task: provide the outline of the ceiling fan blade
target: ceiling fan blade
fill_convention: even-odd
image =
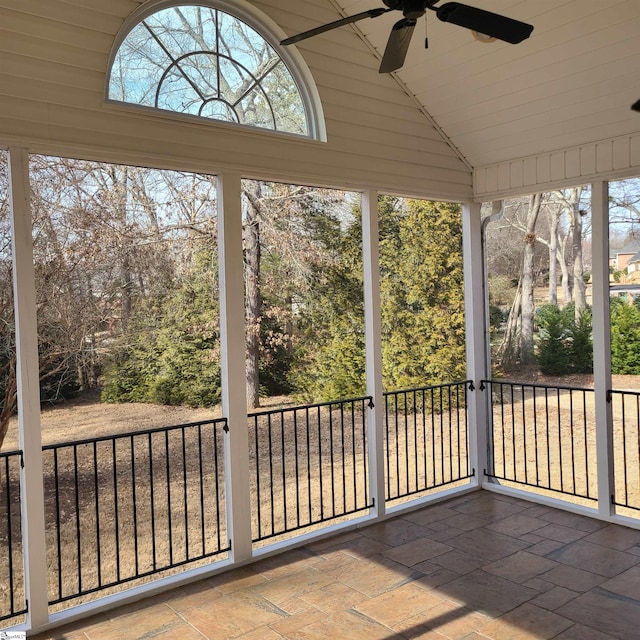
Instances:
[[[321,26],[301,33],[286,39],[282,40],[280,44],[286,46],[317,35],[366,18],[374,18],[393,10],[389,8],[377,8],[365,11]]]
[[[379,70],[379,73],[389,73],[402,67],[405,60],[416,23],[416,20],[403,18],[394,25],[390,34]]]
[[[440,21],[449,22],[464,27],[482,34],[502,40],[512,44],[517,44],[528,38],[533,30],[534,26],[497,14],[457,2],[448,2],[437,8],[436,13]]]
[[[640,112],[640,99],[639,99],[631,106],[632,110]]]

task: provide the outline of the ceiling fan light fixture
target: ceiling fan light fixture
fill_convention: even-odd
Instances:
[[[479,42],[484,43],[492,43],[498,40],[497,38],[477,31],[472,30],[472,34],[475,39]]]

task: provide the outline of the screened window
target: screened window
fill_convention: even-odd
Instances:
[[[130,30],[117,50],[111,69],[108,91],[108,99],[210,119],[303,135],[310,135],[310,129],[303,99],[295,79],[277,52],[260,33],[240,19],[213,7],[181,5],[163,9],[146,16]]]

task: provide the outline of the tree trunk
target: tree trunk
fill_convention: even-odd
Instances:
[[[534,297],[534,249],[537,238],[535,229],[542,202],[542,194],[535,194],[530,198],[526,221],[525,243],[522,266],[518,285],[518,289],[511,308],[503,341],[498,351],[498,355],[502,368],[507,371],[519,364],[524,365],[534,362],[533,341],[533,334],[535,314]]]
[[[573,277],[575,308],[575,318],[577,322],[586,308],[586,285],[584,279],[584,270],[582,244],[582,216],[583,214],[579,208],[581,193],[581,188],[576,188],[571,190],[571,214],[573,221],[572,243],[573,263]]]
[[[534,342],[533,338],[535,314],[534,293],[534,252],[536,240],[536,225],[541,206],[541,194],[531,195],[527,217],[527,231],[524,239],[525,245],[521,280],[522,284],[521,327],[520,361],[523,365],[534,363]]]
[[[522,292],[520,280],[510,311],[506,325],[504,337],[502,342],[498,350],[498,359],[502,368],[506,371],[510,371],[517,365],[520,352],[520,339],[521,335],[520,328]]]
[[[248,200],[245,222],[245,281],[246,293],[245,302],[246,324],[246,365],[247,387],[247,400],[249,408],[256,408],[260,406],[259,388],[260,331],[262,304],[260,274],[261,253],[260,246],[260,208],[261,188],[259,182],[250,182],[251,187],[244,189]]]
[[[550,214],[549,245],[549,253],[548,298],[550,304],[558,305],[558,298],[557,294],[558,284],[557,274],[558,264],[558,229],[561,212],[563,210],[559,209]]]
[[[572,301],[572,290],[569,271],[567,264],[568,261],[567,256],[567,247],[569,236],[568,232],[567,234],[560,243],[560,255],[559,264],[561,268],[562,278],[562,283],[564,303],[566,305]]]

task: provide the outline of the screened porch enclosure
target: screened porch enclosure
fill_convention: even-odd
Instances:
[[[247,413],[246,402],[229,381],[223,384],[223,418],[34,447],[29,458],[23,415],[20,450],[3,453],[3,507],[7,529],[2,533],[10,550],[4,570],[10,588],[5,591],[3,617],[10,625],[34,614],[29,582],[42,566],[30,566],[28,559],[34,547],[45,557],[43,614],[52,621],[100,607],[104,598],[136,597],[165,586],[223,570],[340,529],[351,529],[483,487],[602,519],[637,527],[638,498],[633,489],[638,463],[633,454],[638,435],[637,392],[610,389],[598,394],[604,372],[594,369],[594,389],[539,385],[485,378],[483,368],[477,377],[440,385],[379,393],[382,370],[373,368],[381,358],[380,307],[378,268],[366,260],[377,253],[378,194],[369,192],[362,197],[365,304],[365,325],[369,333],[367,368],[373,392],[364,397]],[[241,389],[245,390],[245,358],[230,358],[233,335],[244,352],[243,322],[236,321],[232,331],[227,313],[245,314],[242,287],[234,293],[225,287],[229,264],[242,264],[242,215],[228,221],[229,189],[224,177],[217,179],[219,244],[221,331],[224,382],[235,372]],[[482,282],[470,291],[475,276],[466,271],[466,304],[475,300],[482,312],[474,317],[467,312],[467,337],[474,328],[484,336],[485,301]],[[480,237],[471,238],[473,205],[463,207],[464,264],[472,263],[474,247],[481,249]],[[27,186],[30,172],[26,151],[9,149],[12,188],[20,187],[15,170],[20,167]],[[14,214],[14,262],[33,254],[30,230],[24,247],[19,246],[19,221]],[[27,510],[40,495],[42,534],[34,538]],[[15,288],[18,349],[25,335],[20,319],[27,287]],[[467,342],[467,372],[473,373],[474,350],[484,351],[484,340]],[[596,426],[599,410],[611,416],[612,431],[601,434]],[[240,179],[236,177],[233,211],[241,209]],[[235,225],[235,263],[231,261],[230,224]],[[607,348],[594,329],[594,354]],[[594,224],[606,229],[607,215],[605,209],[600,223],[594,215]],[[232,410],[240,398],[242,410],[234,420]],[[598,279],[594,269],[593,296],[598,299]],[[600,439],[613,455],[602,458]],[[608,259],[604,291],[609,296]],[[40,472],[29,477],[38,461]],[[39,411],[32,418],[39,425]]]
[[[470,4],[533,24],[533,36],[519,45],[479,42],[465,29],[431,19],[428,50],[414,37],[404,66],[388,75],[377,72],[392,24],[391,15],[348,25],[287,48],[279,43],[288,36],[369,9],[358,0],[257,1],[78,0],[0,0],[2,81],[0,108],[0,149],[6,166],[2,266],[14,297],[1,296],[15,326],[17,437],[0,455],[0,628],[38,633],[166,591],[187,597],[198,579],[247,613],[228,593],[249,576],[252,603],[261,582],[284,576],[277,554],[317,579],[319,569],[305,564],[317,552],[330,563],[356,553],[363,576],[339,575],[330,588],[344,594],[358,580],[383,580],[407,608],[420,595],[416,615],[426,616],[425,598],[435,605],[427,629],[420,620],[382,621],[377,635],[454,632],[448,625],[471,615],[468,633],[502,634],[499,618],[525,631],[528,617],[545,583],[572,600],[551,626],[556,636],[580,632],[580,624],[620,640],[631,636],[610,614],[583,619],[583,611],[607,611],[608,588],[633,621],[640,599],[624,585],[635,582],[636,532],[640,527],[638,389],[616,388],[612,381],[609,183],[640,176],[640,120],[629,107],[639,97],[634,65],[640,60],[639,5],[621,0],[587,3],[578,16],[571,0],[508,3],[469,0]],[[206,177],[194,188],[206,203],[208,227],[197,220],[190,232],[216,240],[200,284],[215,290],[201,334],[219,359],[219,371],[199,391],[219,393],[220,413],[51,442],[43,438],[38,280],[57,286],[55,262],[35,259],[42,236],[34,211],[52,206],[61,192],[58,173],[47,174],[48,191],[36,192],[37,156],[178,174]],[[357,307],[362,387],[360,392],[253,410],[247,389],[246,192],[247,180],[348,192],[359,207]],[[593,331],[593,380],[589,387],[498,378],[492,375],[483,204],[496,213],[507,199],[560,190],[588,184],[592,232],[589,290]],[[384,292],[394,291],[381,267],[385,197],[413,199],[459,208],[460,290],[465,316],[450,319],[460,331],[461,369],[439,378],[386,385]],[[107,178],[100,197],[89,197],[78,173],[73,187],[99,212],[106,199],[134,199]],[[116,264],[115,247],[95,239],[93,261]],[[504,540],[511,545],[506,578],[495,553]],[[330,612],[318,609],[320,634],[337,629]],[[278,633],[270,616],[283,602],[277,596],[259,633]],[[157,251],[148,265],[160,275],[170,252]],[[69,229],[85,231],[80,208],[70,211]],[[141,240],[123,208],[123,237]],[[402,238],[417,255],[427,233]],[[425,593],[448,575],[451,592]],[[179,377],[172,374],[156,388],[169,394]],[[335,535],[352,550],[322,548]],[[600,565],[588,568],[584,559],[596,546]],[[68,323],[69,333],[89,311],[87,304]],[[471,610],[450,609],[451,597]],[[613,555],[620,561],[614,572],[606,567]],[[403,540],[387,543],[388,530]]]

